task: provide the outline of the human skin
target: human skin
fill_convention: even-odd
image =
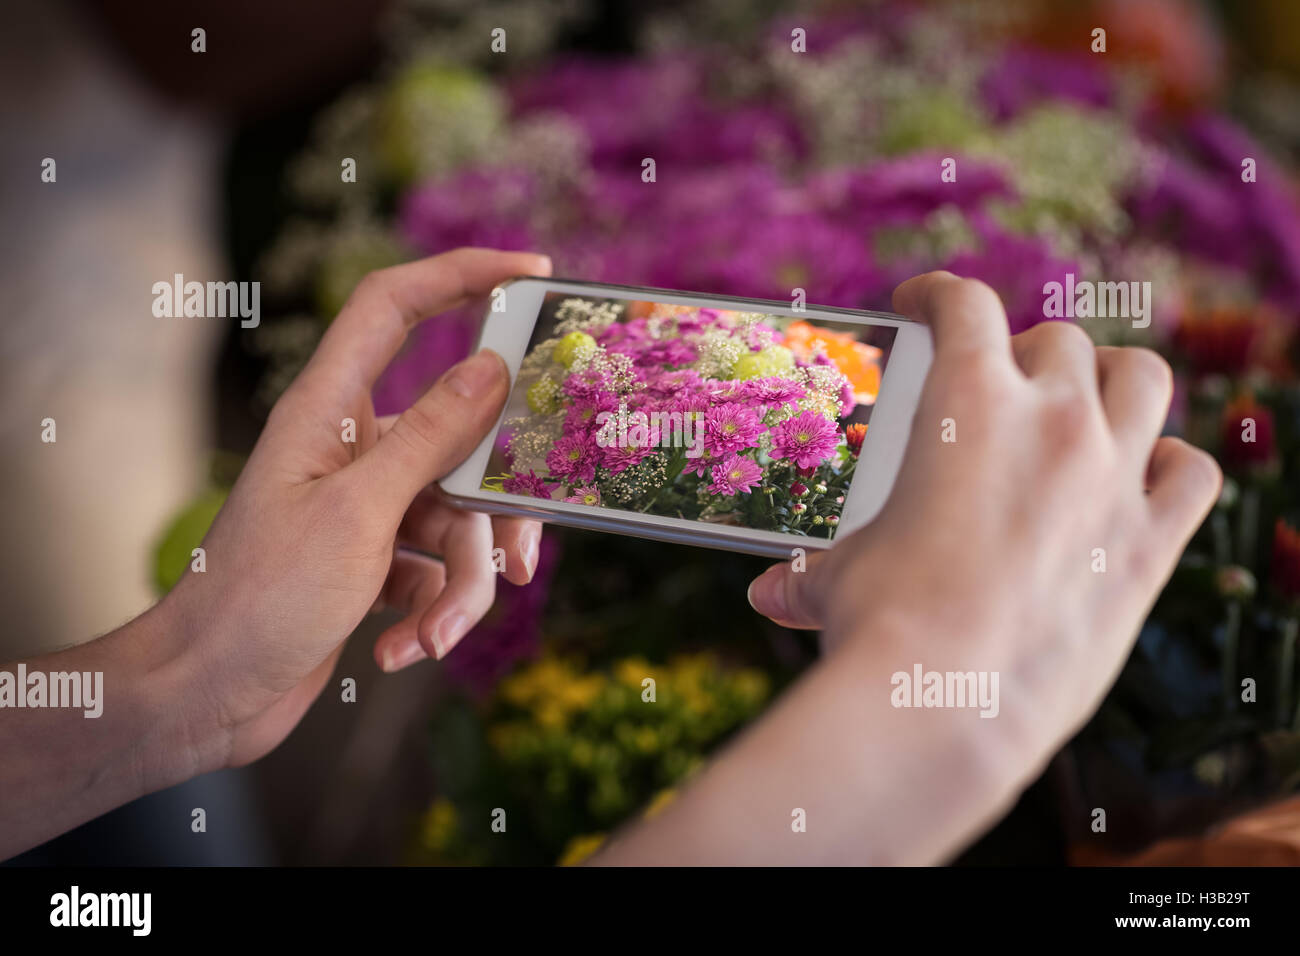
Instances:
[[[894,309],[931,325],[936,351],[895,488],[877,520],[810,560],[805,572],[777,564],[752,583],[749,600],[758,612],[789,626],[823,630],[824,656],[797,684],[654,819],[629,828],[595,858],[598,863],[712,863],[929,864],[947,861],[1001,816],[1096,707],[1122,667],[1144,618],[1184,548],[1220,493],[1221,475],[1212,457],[1173,437],[1160,437],[1172,394],[1172,374],[1162,359],[1145,349],[1095,348],[1078,326],[1052,321],[1010,338],[1003,306],[987,285],[933,272],[907,281],[895,291]],[[920,662],[926,670],[998,673],[1000,712],[986,719],[976,709],[894,707],[891,676]],[[955,421],[956,441],[942,441],[945,418]]]
[[[1159,434],[1172,390],[1168,368],[1149,352],[1095,349],[1078,329],[1053,322],[1009,340],[1002,308],[987,287],[934,273],[900,286],[895,307],[932,325],[937,352],[893,498],[878,519],[796,573],[781,565],[756,580],[750,599],[759,612],[793,626],[824,627],[827,655],[657,818],[620,836],[598,859],[606,863],[931,862],[945,859],[1003,810],[1059,744],[1090,713],[1122,663],[1141,619],[1218,490],[1218,469],[1205,454]],[[395,420],[374,417],[370,389],[415,323],[521,274],[549,274],[549,260],[531,254],[461,250],[367,276],[334,322],[307,367],[277,404],[243,473],[204,542],[207,571],[187,574],[166,598],[136,621],[83,646],[28,662],[29,671],[104,671],[104,716],[87,721],[78,710],[6,710],[0,732],[6,799],[0,803],[0,859],[26,849],[133,798],[208,771],[252,762],[282,741],[326,684],[347,636],[375,606],[397,607],[407,615],[376,640],[375,658],[386,671],[445,654],[492,603],[492,547],[505,549],[508,581],[524,583],[535,569],[540,529],[535,523],[457,512],[428,487],[464,459],[494,424],[508,394],[508,376],[499,356],[482,352],[454,368]],[[997,670],[1001,675],[1001,713],[990,721],[969,710],[897,710],[889,704],[889,675],[916,662],[941,670]],[[941,444],[939,422],[957,420],[958,442]],[[807,811],[807,833],[791,831],[792,809]],[[1096,547],[1107,549],[1108,572],[1091,572]],[[340,439],[345,417],[356,420],[356,444]]]
[[[507,396],[509,379],[500,356],[484,351],[453,368],[410,408],[395,418],[376,418],[370,397],[373,384],[417,322],[481,296],[512,275],[550,275],[550,259],[532,254],[465,249],[367,275],[330,326],[308,365],[277,403],[235,487],[204,540],[206,571],[187,574],[157,606],[125,626],[88,644],[27,662],[29,671],[104,671],[104,716],[85,720],[81,710],[0,710],[0,755],[5,797],[0,803],[0,859],[22,851],[129,800],[215,769],[246,764],[273,749],[293,728],[329,679],[346,639],[370,610],[395,607],[406,616],[376,639],[375,658],[385,671],[444,656],[491,606],[495,591],[494,546],[505,550],[507,580],[518,585],[531,579],[538,557],[539,523],[460,511],[445,504],[430,484],[462,462],[494,424]],[[343,442],[343,421],[355,420],[356,443]]]

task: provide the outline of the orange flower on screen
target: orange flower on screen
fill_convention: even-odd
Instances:
[[[850,333],[842,333],[819,327],[805,321],[796,321],[787,327],[783,344],[805,361],[811,361],[817,353],[825,354],[850,381],[857,404],[874,404],[880,388],[881,371],[879,362],[883,354],[882,349],[857,341]]]

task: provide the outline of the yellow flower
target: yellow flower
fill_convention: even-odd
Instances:
[[[676,799],[678,791],[674,788],[667,788],[657,793],[652,799],[645,809],[643,816],[647,819],[655,817]]]
[[[424,815],[421,830],[421,841],[426,848],[435,852],[444,850],[455,837],[457,828],[457,815],[454,805],[446,798],[438,798]]]
[[[602,846],[606,839],[606,834],[587,834],[573,837],[566,846],[558,861],[558,866],[577,866],[584,862]]]
[[[631,657],[616,662],[613,669],[616,680],[631,687],[641,688],[643,680],[647,677],[654,677],[650,672],[651,665],[642,657]]]

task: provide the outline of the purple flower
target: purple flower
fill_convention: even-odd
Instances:
[[[696,457],[687,457],[683,469],[683,474],[705,476],[709,471],[713,467],[718,463],[718,460],[706,452]]]
[[[551,477],[563,479],[569,484],[586,483],[594,480],[599,450],[586,436],[566,435],[557,441],[547,456],[546,463]]]
[[[764,428],[756,409],[734,402],[728,402],[717,406],[708,412],[705,422],[705,446],[709,454],[718,457],[728,452],[733,452],[756,446]]]
[[[883,160],[866,167],[833,170],[815,177],[808,187],[809,202],[818,213],[859,229],[868,224],[873,228],[891,225],[922,225],[929,214],[949,204],[964,212],[980,209],[991,198],[1013,198],[1014,192],[999,168],[985,161],[959,158],[960,176],[956,182],[944,183],[938,175],[944,155],[940,153],[921,153]]]
[[[613,412],[617,409],[618,403],[614,396],[608,393],[597,393],[593,398],[574,401],[567,409],[563,428],[564,434],[585,434],[594,435],[598,429],[597,418],[600,412],[605,411]]]
[[[748,382],[751,393],[755,399],[768,405],[784,404],[801,400],[807,395],[805,387],[796,382],[784,378],[772,376],[755,379]]]
[[[814,467],[833,454],[839,442],[839,432],[835,423],[815,412],[806,411],[773,427],[771,453],[774,458],[791,460],[801,468]]]
[[[997,120],[1005,120],[1046,99],[1064,100],[1099,107],[1109,106],[1113,96],[1111,85],[1104,72],[1095,66],[1095,60],[1086,54],[1070,56],[1058,50],[1014,49],[1003,53],[980,82],[980,94]]]
[[[580,401],[594,402],[604,393],[608,392],[611,386],[608,376],[602,371],[594,367],[589,367],[581,371],[570,374],[565,380],[562,389],[565,394]]]
[[[1130,211],[1139,230],[1223,266],[1230,266],[1257,276],[1268,295],[1289,308],[1300,308],[1300,207],[1283,174],[1268,162],[1261,147],[1226,120],[1206,115],[1190,120],[1186,132],[1187,152],[1163,154],[1155,170],[1130,198]],[[1246,155],[1257,158],[1256,182],[1243,182],[1241,162]]]
[[[646,381],[646,389],[649,394],[660,399],[672,399],[683,393],[697,389],[700,385],[701,380],[698,372],[692,369],[682,369],[649,376]]]
[[[653,444],[635,444],[629,439],[628,443],[608,446],[601,450],[603,466],[612,474],[618,474],[625,470],[638,464],[656,452],[657,441]]]
[[[718,166],[754,159],[785,161],[802,156],[806,150],[798,125],[789,114],[766,102],[712,103],[702,93],[711,63],[703,57],[667,56],[623,62],[576,57],[520,78],[510,92],[519,113],[555,112],[577,124],[590,146],[590,160],[597,169],[637,167],[643,157],[654,155],[661,164],[680,169],[691,165]]]
[[[738,454],[730,454],[711,470],[712,481],[707,490],[714,494],[733,495],[748,491],[761,480],[762,470],[758,464],[751,459]]]
[[[517,472],[503,481],[503,490],[507,493],[545,499],[550,499],[555,486],[549,485],[531,469],[527,475]]]
[[[535,243],[528,225],[537,192],[536,184],[529,173],[510,170],[467,171],[422,185],[407,195],[398,212],[400,232],[407,241],[425,253],[435,253],[463,246],[473,246],[512,250],[530,249]]]
[[[651,280],[654,284],[688,288],[705,288],[723,293],[789,301],[793,288],[804,288],[809,302],[857,307],[888,291],[873,263],[864,231],[810,212],[783,211],[764,214],[762,209],[737,204],[723,217],[698,219],[675,230],[675,242],[661,244],[661,253]]]
[[[719,404],[724,403],[746,402],[754,396],[748,381],[725,379],[712,379],[705,382],[703,386],[703,392],[711,401]]]
[[[471,352],[476,335],[479,316],[466,308],[418,324],[411,332],[400,356],[384,372],[375,387],[372,396],[376,413],[381,415],[399,413],[414,403],[440,375]]]

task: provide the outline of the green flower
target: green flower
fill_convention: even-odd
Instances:
[[[581,331],[574,331],[564,336],[555,347],[552,355],[554,362],[563,366],[567,369],[572,367],[575,361],[587,358],[594,353],[597,346],[596,340],[590,335]]]
[[[482,158],[501,136],[507,116],[501,92],[471,72],[433,63],[419,63],[400,73],[387,90],[379,109],[377,136],[380,156],[391,179],[401,185],[457,169],[465,163]]]

